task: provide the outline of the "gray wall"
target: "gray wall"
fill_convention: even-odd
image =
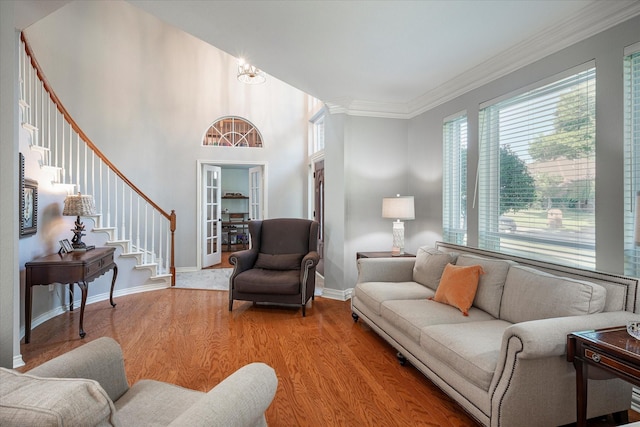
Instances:
[[[15,30],[13,2],[1,2],[0,3],[0,72],[0,278],[0,348],[0,366],[9,368],[13,367],[14,355],[19,354],[19,343],[14,325],[19,324],[18,313],[19,290],[18,259],[18,211],[17,207],[18,193],[18,130],[17,57],[18,48],[17,35]]]

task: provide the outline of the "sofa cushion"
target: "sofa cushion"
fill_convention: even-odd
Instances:
[[[457,308],[462,312],[464,316],[468,316],[468,311],[472,304],[477,290],[480,275],[484,273],[482,267],[478,265],[466,266],[458,266],[451,264],[446,265],[436,293],[433,299],[434,301],[450,305]]]
[[[475,385],[484,390],[488,390],[496,368],[501,349],[503,332],[512,324],[506,321],[494,319],[487,321],[478,321],[470,323],[445,324],[429,326],[422,329],[420,340],[420,344],[431,356],[435,357]]]
[[[55,378],[43,378],[27,374],[22,374],[12,370],[0,368],[0,426],[108,426],[115,425],[115,407],[105,391],[96,381],[85,379]]]
[[[254,268],[277,270],[299,270],[301,267],[301,262],[304,254],[274,254],[258,253],[257,259],[254,265]]]
[[[418,299],[422,300],[434,296],[434,291],[416,282],[364,282],[358,284],[354,290],[354,296],[361,302],[373,311],[377,315],[381,315],[381,304],[386,301],[391,300],[405,300]]]
[[[500,311],[500,318],[513,323],[548,318],[589,314],[601,312],[604,308],[606,296],[606,290],[601,286],[594,283],[556,276],[536,269],[517,265],[510,268],[506,279]]]
[[[469,316],[461,316],[459,310],[451,306],[424,299],[417,300],[391,300],[383,302],[381,306],[380,313],[381,317],[419,344],[422,327],[439,324],[466,323],[481,321],[493,320],[492,316],[485,312],[473,307],[469,311]]]
[[[443,272],[446,265],[452,263],[456,263],[456,253],[445,253],[433,248],[424,247],[420,247],[417,252],[413,272],[413,280],[430,288],[436,290],[440,281]]]
[[[481,265],[484,272],[480,277],[473,305],[489,313],[498,319],[500,311],[500,305],[502,297],[504,285],[508,271],[511,265],[517,265],[514,261],[492,259],[466,254],[462,254],[457,258],[456,265],[468,266],[473,265]]]

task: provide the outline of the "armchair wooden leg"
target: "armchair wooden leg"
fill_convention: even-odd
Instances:
[[[229,303],[229,311],[232,311],[233,304],[233,300],[230,300]]]
[[[302,307],[302,316],[305,317],[306,317],[306,305],[303,304]]]

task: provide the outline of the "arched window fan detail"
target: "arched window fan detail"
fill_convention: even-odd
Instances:
[[[246,147],[263,147],[263,142],[261,134],[254,125],[245,119],[235,116],[227,116],[219,119],[212,124],[205,133],[202,144],[206,146]]]

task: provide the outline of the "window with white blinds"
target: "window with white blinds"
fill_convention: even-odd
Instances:
[[[479,247],[526,257],[586,268],[595,268],[595,94],[596,74],[593,62],[568,71],[540,84],[535,88],[526,88],[517,95],[511,95],[481,106],[480,115],[480,137],[478,173],[478,199]]]
[[[466,113],[461,113],[445,120],[443,127],[443,241],[458,244],[466,244],[467,214],[466,216],[467,182],[467,118]]]
[[[625,256],[625,274],[637,277],[640,276],[640,223],[640,215],[638,211],[640,207],[640,146],[640,42],[625,49],[624,66],[624,131],[625,135],[624,152],[624,186],[625,192],[624,201],[625,217],[624,234]]]

